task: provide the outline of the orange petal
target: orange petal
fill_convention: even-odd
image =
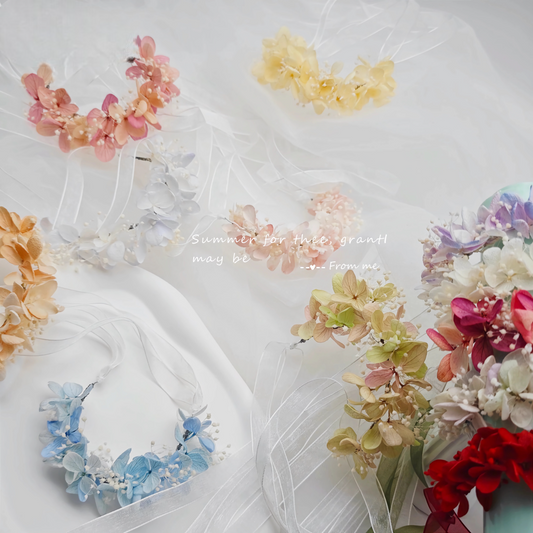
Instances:
[[[454,376],[450,366],[451,353],[445,356],[441,361],[439,365],[437,375],[437,379],[442,382],[449,382]]]

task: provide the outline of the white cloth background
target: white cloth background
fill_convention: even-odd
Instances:
[[[531,29],[533,11],[528,2],[424,0],[417,4],[405,2],[243,2],[135,1],[77,2],[10,0],[0,10],[0,50],[19,73],[30,72],[45,60],[56,67],[58,86],[64,81],[74,101],[87,110],[100,103],[108,90],[99,80],[87,83],[114,58],[119,59],[135,34],[154,36],[158,47],[180,71],[181,101],[202,108],[200,130],[178,134],[188,149],[199,152],[200,174],[206,186],[200,204],[219,215],[237,203],[254,202],[260,214],[278,223],[296,223],[307,218],[302,202],[306,191],[322,187],[325,182],[343,182],[344,191],[362,205],[365,223],[361,236],[387,235],[386,245],[348,245],[330,258],[340,263],[361,263],[375,257],[409,295],[408,314],[415,317],[424,309],[415,296],[421,269],[421,239],[430,220],[466,206],[473,208],[503,185],[531,179],[533,109],[529,96],[533,75],[528,67],[533,43]],[[303,309],[313,288],[329,288],[332,271],[298,271],[288,276],[267,271],[265,263],[232,264],[233,248],[221,244],[189,245],[178,259],[154,251],[142,267],[163,278],[183,294],[244,381],[253,388],[262,349],[269,341],[292,341],[290,326],[303,320]],[[317,41],[320,60],[340,59],[351,66],[358,54],[376,59],[380,51],[395,51],[392,37],[385,47],[387,28],[401,21],[409,42],[396,53],[397,96],[384,109],[369,108],[346,119],[328,115],[316,117],[310,108],[297,108],[289,95],[257,85],[248,69],[260,54],[262,38],[272,36],[282,24],[312,41],[322,20],[324,30]],[[42,143],[3,132],[0,138],[1,202],[9,208],[48,217],[58,206],[68,160],[51,141],[34,135],[25,120],[4,116],[0,128],[17,130]],[[79,155],[85,187],[79,222],[89,221],[99,209],[107,209],[116,174],[116,161],[103,166],[90,154]],[[304,345],[305,356],[298,385],[316,377],[334,376],[353,360],[353,353],[329,344],[318,346]],[[2,78],[2,106],[19,117],[28,98],[12,79]],[[351,22],[363,22],[365,10],[391,8],[375,19],[384,29],[373,33],[369,21],[340,32]],[[193,256],[224,257],[222,266],[193,263]],[[227,172],[228,153],[242,157],[243,164]],[[163,532],[176,526],[169,516],[157,521]],[[205,236],[225,236],[216,223]],[[480,531],[474,517],[469,524],[473,533]],[[428,35],[441,33],[432,46]],[[208,195],[211,185],[223,193]],[[228,175],[227,194],[221,180]],[[324,5],[332,7],[324,19]]]

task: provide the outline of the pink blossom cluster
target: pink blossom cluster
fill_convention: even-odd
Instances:
[[[316,194],[308,206],[308,212],[314,216],[313,220],[301,223],[291,230],[283,227],[276,228],[271,224],[261,223],[257,217],[257,211],[252,205],[240,206],[230,212],[230,223],[222,227],[231,239],[243,249],[246,255],[253,260],[267,260],[267,266],[272,272],[281,264],[282,273],[289,274],[297,267],[312,269],[323,266],[332,253],[343,244],[342,240],[352,231],[354,222],[358,220],[358,211],[351,199],[341,194],[338,187],[325,192]]]
[[[43,63],[36,74],[26,74],[22,76],[22,81],[27,91],[35,101],[28,112],[28,119],[35,124],[37,132],[44,136],[58,136],[59,146],[63,152],[89,145],[94,146],[97,158],[105,162],[109,161],[114,157],[116,150],[122,148],[130,138],[134,140],[146,138],[150,126],[156,129],[162,129],[156,116],[157,110],[166,106],[172,99],[181,93],[174,83],[180,72],[169,65],[169,58],[161,55],[155,55],[156,47],[154,40],[148,36],[143,38],[137,37],[135,43],[138,47],[139,57],[129,59],[133,64],[126,72],[127,78],[136,80],[136,97],[122,105],[113,93],[106,96],[101,108],[94,108],[85,116],[78,113],[79,107],[71,103],[71,99],[66,90],[62,88],[53,90],[48,87],[53,80],[51,68]]]

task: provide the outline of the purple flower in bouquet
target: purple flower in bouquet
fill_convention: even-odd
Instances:
[[[517,195],[513,193],[497,193],[492,199],[489,207],[481,206],[478,211],[478,219],[484,225],[486,233],[491,236],[520,236],[524,238],[530,237],[531,231],[530,227],[533,225],[533,205],[532,190],[531,188],[529,198],[525,201]]]

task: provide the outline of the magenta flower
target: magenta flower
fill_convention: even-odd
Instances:
[[[496,350],[504,352],[509,352],[524,345],[520,338],[516,339],[516,331],[508,331],[501,326],[501,320],[499,314],[503,306],[503,300],[499,299],[495,301],[482,300],[475,304],[466,298],[454,298],[451,303],[454,323],[459,331],[468,339],[473,339],[472,360],[474,368],[479,369],[486,359]]]

